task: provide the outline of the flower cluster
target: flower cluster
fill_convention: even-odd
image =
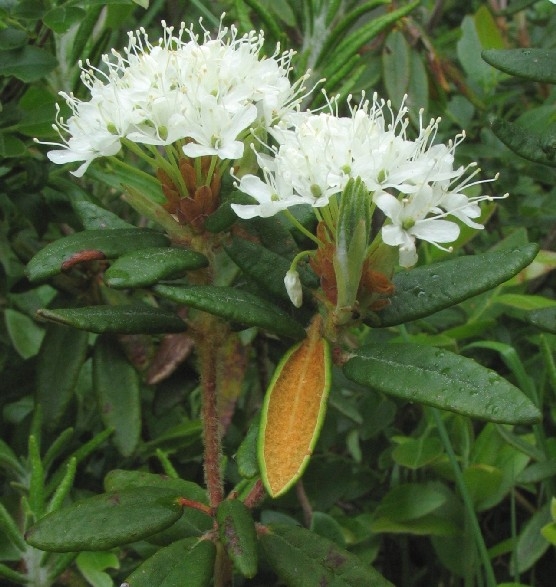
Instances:
[[[415,239],[422,239],[442,248],[441,244],[453,242],[459,235],[459,225],[448,217],[452,217],[474,228],[483,228],[474,220],[482,214],[477,203],[491,196],[468,197],[463,190],[479,183],[471,181],[479,171],[474,166],[454,167],[454,151],[465,135],[459,136],[447,145],[433,144],[440,119],[433,120],[426,126],[421,122],[417,138],[411,141],[407,136],[407,108],[403,107],[396,116],[389,105],[375,95],[372,101],[363,101],[356,106],[350,106],[351,117],[339,117],[335,112],[299,113],[269,131],[277,143],[271,149],[271,155],[260,153],[256,155],[265,181],[253,175],[242,176],[239,185],[241,190],[255,198],[257,204],[233,205],[236,214],[242,218],[268,217],[297,204],[309,204],[315,208],[318,217],[326,221],[333,234],[334,224],[334,196],[341,194],[350,178],[361,178],[369,194],[369,207],[380,209],[386,218],[381,233],[384,244],[399,247],[399,264],[410,268],[417,260]]]
[[[48,143],[60,148],[48,152],[49,159],[56,163],[83,162],[74,174],[81,177],[92,161],[99,157],[116,155],[125,141],[153,147],[178,144],[186,156],[193,158],[208,155],[231,161],[242,156],[244,146],[243,140],[252,127],[267,126],[294,107],[302,90],[303,79],[292,85],[288,79],[292,52],[276,53],[270,58],[260,58],[259,53],[264,41],[263,33],[253,32],[240,37],[233,26],[229,29],[222,26],[214,40],[206,30],[201,38],[183,24],[175,35],[173,28],[163,23],[164,37],[152,45],[144,29],[129,34],[129,44],[123,54],[116,52],[103,56],[103,66],[97,69],[89,63],[82,65],[82,79],[90,92],[90,101],[81,101],[71,94],[61,93],[73,113],[66,122],[58,112],[56,128],[63,143]]]

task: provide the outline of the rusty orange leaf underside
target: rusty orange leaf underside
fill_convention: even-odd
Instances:
[[[274,497],[287,488],[299,475],[310,457],[324,414],[329,383],[329,353],[328,344],[320,335],[320,321],[316,321],[310,328],[308,337],[287,356],[280,372],[269,390],[270,395],[266,409],[266,424],[264,428],[263,444],[262,448],[263,468],[266,474],[267,488]]]

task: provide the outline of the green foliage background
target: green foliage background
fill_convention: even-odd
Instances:
[[[500,172],[499,180],[485,188],[511,197],[501,203],[485,207],[486,230],[476,234],[463,230],[457,248],[471,254],[515,248],[534,241],[542,248],[534,263],[504,284],[450,308],[400,326],[355,332],[361,342],[401,341],[456,351],[494,370],[521,389],[543,412],[543,423],[517,426],[481,422],[445,411],[440,429],[433,409],[367,389],[335,373],[329,408],[317,448],[303,479],[303,489],[262,504],[260,522],[301,523],[360,557],[398,586],[483,585],[482,565],[446,449],[451,445],[484,537],[498,584],[550,586],[556,573],[554,527],[550,507],[556,484],[556,401],[554,268],[556,264],[556,92],[553,79],[528,79],[502,66],[485,50],[530,47],[556,51],[556,7],[546,0],[502,2],[457,1],[371,2],[229,0],[220,2],[2,0],[0,4],[0,309],[0,580],[7,584],[108,586],[120,582],[157,547],[146,540],[96,553],[46,555],[24,543],[21,531],[46,512],[109,487],[106,475],[119,469],[178,473],[181,478],[203,485],[200,403],[196,368],[184,333],[174,334],[171,368],[164,375],[151,366],[162,336],[90,334],[43,321],[35,312],[82,305],[130,303],[127,293],[100,285],[95,267],[70,275],[60,274],[39,285],[28,282],[25,265],[48,242],[102,222],[118,229],[144,221],[122,200],[120,184],[132,181],[119,170],[97,163],[80,182],[47,161],[41,141],[58,140],[51,127],[60,89],[84,97],[77,62],[98,63],[101,53],[126,45],[126,32],[143,25],[156,39],[160,20],[195,22],[202,16],[206,27],[217,27],[221,11],[243,31],[265,28],[269,54],[277,43],[297,49],[296,72],[312,68],[314,81],[326,76],[326,91],[343,95],[379,92],[397,109],[407,93],[412,123],[441,115],[441,141],[465,129],[467,139],[457,150],[463,164],[478,160],[485,178]],[[266,380],[288,345],[270,337],[257,337],[254,356],[245,358],[246,382],[242,390],[229,390],[236,407],[225,438],[227,460],[223,465],[229,487],[254,474],[247,430],[259,410]],[[237,579],[237,585],[280,585],[274,573],[263,564],[254,579]],[[422,264],[444,259],[445,251],[421,247]],[[108,398],[117,404],[108,415],[101,410]],[[333,21],[318,16],[338,8]],[[240,333],[246,341],[255,336],[253,329]],[[149,296],[138,289],[131,301]],[[111,388],[125,390],[115,398]],[[161,534],[158,544],[171,540]]]

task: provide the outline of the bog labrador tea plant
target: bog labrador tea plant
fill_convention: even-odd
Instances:
[[[322,57],[329,50],[348,64],[366,40],[389,33],[390,50],[405,51],[402,30],[421,35],[407,17],[420,2],[401,2],[396,10],[374,12],[385,2],[355,3],[307,2],[314,14],[299,53],[267,41],[262,31],[248,29],[248,6],[253,6],[272,38],[285,38],[272,12],[255,2],[230,14],[189,24],[152,23],[128,33],[127,47],[80,61],[80,81],[64,85],[51,132],[40,133],[32,148],[63,168],[51,170],[51,184],[68,193],[79,224],[36,250],[26,265],[27,280],[42,292],[33,302],[41,325],[48,324],[38,363],[39,376],[26,459],[1,444],[4,465],[22,498],[20,515],[1,507],[0,522],[20,564],[1,564],[0,575],[11,583],[46,587],[84,579],[96,587],[113,585],[107,567],[121,587],[285,586],[502,585],[493,560],[512,552],[516,541],[491,553],[492,542],[482,532],[478,513],[505,498],[530,458],[549,467],[546,439],[539,430],[541,400],[524,371],[514,377],[520,359],[495,341],[483,347],[500,353],[509,371],[435,335],[435,316],[453,323],[461,305],[485,304],[511,280],[528,281],[525,271],[538,255],[538,245],[512,237],[481,254],[466,246],[500,208],[516,209],[495,172],[480,170],[463,130],[449,136],[440,118],[429,118],[410,89],[386,100],[367,87],[339,85],[343,65],[327,66]],[[434,555],[465,583],[424,574],[425,583],[388,563],[387,533],[431,536]],[[496,461],[482,461],[469,443],[483,426],[477,443],[512,462],[508,472]],[[367,13],[359,44],[347,46],[341,35]],[[74,415],[77,429],[94,431],[87,444],[71,452]],[[509,147],[513,133],[500,118],[493,129]],[[102,481],[78,491],[78,469]],[[447,547],[461,541],[461,563],[450,566]],[[487,52],[481,66],[497,73],[499,52]],[[99,185],[109,186],[111,210],[101,201]],[[552,527],[544,511],[543,524],[547,549]],[[470,335],[480,342],[483,322]],[[375,455],[362,453],[372,438]],[[426,476],[427,467],[437,471],[437,482]],[[496,328],[495,314],[488,314],[488,327]],[[68,15],[81,4],[65,3]],[[510,575],[518,586],[516,561]],[[90,376],[95,398],[86,392]]]

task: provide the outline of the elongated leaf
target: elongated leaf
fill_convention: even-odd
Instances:
[[[511,75],[535,81],[547,83],[556,83],[556,50],[533,48],[521,48],[517,49],[503,49],[505,50],[494,49],[484,50],[481,55],[486,62],[500,70]]]
[[[210,540],[201,540],[194,538],[186,538],[161,549],[142,564],[127,578],[126,583],[131,587],[189,587],[208,587],[212,581],[216,551],[215,545]]]
[[[375,516],[379,519],[384,517],[394,521],[400,522],[417,519],[431,513],[443,505],[446,500],[446,495],[433,486],[416,483],[396,485],[382,498],[378,507],[375,511]]]
[[[545,308],[531,312],[528,316],[530,322],[539,328],[547,332],[554,334],[556,334],[556,308],[552,307],[548,307],[550,308]]]
[[[132,304],[128,305],[112,306],[102,305],[79,308],[61,309],[42,309],[37,312],[38,316],[51,321],[72,326],[72,327],[97,333],[103,333],[107,332],[129,334],[177,332],[184,331],[186,327],[185,323],[173,313],[162,309],[142,304]]]
[[[556,167],[556,161],[554,148],[543,144],[539,136],[529,131],[525,128],[517,124],[501,119],[495,119],[492,123],[492,129],[494,133],[507,147],[520,156],[528,160],[550,166]]]
[[[235,238],[225,249],[227,253],[240,268],[259,285],[273,294],[289,302],[289,297],[284,284],[284,277],[289,269],[291,262],[287,259],[263,246],[240,238]],[[318,287],[318,280],[313,273],[298,266],[299,278],[305,286],[314,288]]]
[[[416,0],[406,5],[371,20],[344,38],[335,49],[334,56],[323,70],[324,77],[328,77],[347,60],[353,55],[365,44],[391,25],[414,10],[419,4],[419,0]]]
[[[257,572],[257,542],[254,522],[251,513],[241,501],[228,499],[220,503],[216,516],[221,541],[224,545],[231,560],[242,575],[248,578],[254,577]]]
[[[534,244],[528,244],[521,247],[477,255],[462,257],[398,273],[394,277],[395,292],[391,299],[391,304],[378,314],[381,327],[393,326],[424,317],[438,311],[452,306],[470,297],[477,295],[506,281],[530,263],[537,253],[538,247]]]
[[[35,255],[27,265],[26,272],[30,281],[40,281],[57,274],[79,262],[87,260],[91,258],[100,259],[104,258],[109,259],[117,257],[127,252],[143,248],[157,246],[166,246],[169,242],[167,237],[160,232],[148,229],[134,229],[90,230],[73,234],[62,238],[46,246]],[[92,252],[97,255],[92,257]]]
[[[277,367],[266,393],[261,416],[258,447],[259,462],[262,480],[271,497],[276,497],[286,492],[299,478],[308,464],[313,449],[316,443],[324,417],[331,378],[330,369],[330,350],[327,342],[320,334],[320,321],[315,320],[311,326],[307,338],[290,349]]]
[[[273,304],[251,293],[232,287],[200,286],[179,286],[159,285],[154,288],[155,292],[176,302],[204,311],[231,321],[251,326],[256,326],[277,334],[292,338],[302,338],[305,333],[303,327],[288,314]]]
[[[371,344],[360,348],[357,352],[343,367],[344,374],[355,382],[403,399],[422,403],[477,418],[500,423],[531,423],[539,420],[540,412],[523,393],[496,373],[467,358],[442,350],[423,345],[405,344]]]
[[[206,491],[195,483],[181,479],[171,478],[166,476],[139,471],[114,470],[109,472],[104,481],[104,489],[110,492],[130,489],[136,487],[154,487],[174,490],[177,496],[206,505],[208,501]],[[149,537],[148,541],[155,544],[167,545],[184,537],[198,537],[213,528],[213,520],[208,514],[190,506],[184,506],[183,514],[174,524],[158,533]]]
[[[99,337],[96,342],[93,357],[93,385],[100,414],[105,427],[115,429],[112,438],[115,445],[123,456],[130,456],[134,451],[140,439],[141,427],[141,413],[139,380],[137,372],[127,359],[121,348],[114,339],[107,337]]]
[[[319,536],[303,528],[290,525],[273,525],[260,534],[259,540],[266,559],[282,581],[290,587],[306,587],[310,585],[332,585],[340,587],[393,587],[391,583],[379,574],[376,570],[364,563],[355,556],[324,537]]]
[[[145,538],[173,524],[181,516],[182,508],[177,502],[176,491],[158,488],[144,487],[103,494],[79,501],[65,508],[47,515],[30,528],[25,537],[28,543],[42,550],[58,552],[67,552],[83,550],[107,550],[116,546]]]
[[[41,405],[44,425],[48,428],[54,428],[62,417],[73,395],[80,371],[86,357],[88,346],[88,333],[54,324],[49,324],[38,358],[36,398],[37,404]]]
[[[161,280],[175,278],[184,275],[186,271],[208,266],[208,260],[203,255],[189,250],[165,247],[150,247],[128,253],[118,258],[105,273],[104,280],[111,287],[117,288],[140,287],[146,287],[157,283]]]

